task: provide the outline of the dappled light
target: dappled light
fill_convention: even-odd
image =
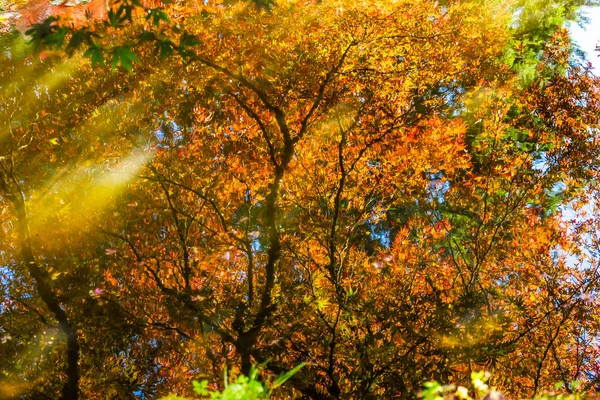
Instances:
[[[127,185],[136,175],[152,158],[152,151],[143,149],[134,149],[133,153],[111,166],[106,164],[76,166],[70,165],[57,174],[57,178],[52,179],[52,187],[40,188],[36,193],[32,193],[32,199],[30,204],[32,208],[31,229],[35,231],[46,232],[59,220],[64,224],[78,230],[93,227],[98,223],[98,219],[103,217],[103,212],[119,195]]]

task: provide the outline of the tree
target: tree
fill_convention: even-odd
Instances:
[[[269,12],[244,3],[171,4],[139,14],[134,3],[117,3],[108,14],[108,23],[72,29],[50,19],[29,31],[41,51],[65,49],[73,58],[48,57],[41,61],[22,53],[19,35],[5,36],[0,109],[3,123],[0,185],[3,220],[1,305],[3,395],[28,398],[129,398],[191,393],[190,380],[203,378],[218,386],[224,369],[249,374],[253,364],[268,361],[267,369],[277,375],[304,362],[308,365],[290,379],[287,394],[313,399],[413,397],[424,380],[467,383],[473,370],[489,369],[495,374],[493,385],[514,396],[528,396],[561,380],[581,379],[590,390],[597,386],[597,269],[594,188],[598,167],[599,82],[589,69],[574,64],[566,31],[557,28],[542,39],[541,49],[527,53],[527,63],[509,62],[516,36],[510,8],[473,3],[391,2],[280,2]],[[565,210],[585,204],[580,218],[569,220]],[[106,58],[118,70],[99,69]],[[535,64],[524,80],[520,67]],[[91,64],[75,56],[80,48]]]

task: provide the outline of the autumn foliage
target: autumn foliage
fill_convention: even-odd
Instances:
[[[106,17],[75,28],[50,20],[45,36],[39,29],[29,32],[39,46],[29,50],[19,34],[5,34],[0,69],[0,398],[154,398],[171,393],[191,396],[193,378],[219,387],[224,370],[247,373],[253,364],[267,362],[264,380],[305,363],[280,392],[282,398],[332,399],[413,398],[427,379],[464,385],[473,371],[492,371],[492,384],[513,398],[529,397],[562,381],[581,380],[586,391],[599,389],[600,357],[597,183],[599,168],[600,81],[572,55],[567,31],[554,25],[535,52],[516,39],[514,5],[483,5],[478,2],[282,0],[266,9],[244,2],[206,1],[173,3],[128,14],[113,4]]]

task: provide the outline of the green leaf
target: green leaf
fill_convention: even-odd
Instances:
[[[148,42],[152,42],[156,40],[158,40],[157,39],[156,35],[152,32],[144,31],[146,32],[142,32],[138,37],[139,41],[140,44]]]
[[[50,16],[41,23],[35,24],[29,29],[24,34],[30,37],[29,43],[33,44],[36,51],[39,49],[40,45],[44,45],[47,44],[48,37],[52,35],[59,28],[53,23],[59,20],[59,17]]]
[[[125,4],[121,6],[124,10],[124,16],[122,19],[122,21],[128,20],[129,21],[133,20],[132,19],[132,12],[133,8],[131,5]]]
[[[135,54],[131,50],[128,46],[118,46],[113,51],[113,56],[111,66],[113,70],[120,66],[130,72],[132,72],[132,66],[133,62],[139,62],[139,60]]]
[[[114,27],[118,27],[122,21],[123,22],[126,18],[125,14],[124,16],[125,11],[125,7],[122,5],[115,11],[111,9],[108,13],[108,19],[110,26]]]
[[[195,46],[200,43],[196,38],[196,37],[184,31],[180,39],[179,46],[176,48],[182,57],[186,58],[190,57],[190,58],[195,56],[194,52],[187,48]]]
[[[291,370],[284,373],[278,377],[275,381],[272,386],[272,389],[274,389],[281,386],[282,385],[301,369],[307,364],[305,363],[301,363]]]
[[[200,43],[196,38],[195,36],[190,34],[186,32],[184,32],[181,37],[179,46],[182,47],[191,47],[196,45]]]
[[[91,32],[84,30],[77,30],[73,32],[73,33],[65,50],[68,55],[72,55],[83,43],[91,43]]]
[[[166,40],[161,40],[157,42],[157,51],[159,52],[160,58],[164,60],[165,59],[171,55],[172,55],[173,51],[174,51],[175,45],[172,41]]]
[[[153,24],[158,27],[160,25],[160,21],[167,23],[171,22],[170,21],[168,16],[163,10],[163,8],[159,7],[157,8],[150,9],[149,8],[147,16],[146,14],[146,20],[151,19],[152,19]]]
[[[254,5],[255,3],[256,8],[260,10],[263,9],[269,12],[272,10],[275,5],[276,7],[276,2],[273,0],[253,0]]]
[[[556,383],[555,382],[554,387],[557,389],[561,389],[565,386],[563,382],[561,381],[560,381]]]
[[[64,42],[65,37],[67,33],[67,29],[64,27],[58,27],[55,32],[47,36],[45,42],[48,45],[56,49],[60,49],[62,46]]]
[[[208,395],[209,393],[208,388],[207,390],[208,385],[208,381],[206,380],[200,381],[202,382],[194,381],[192,383],[194,392],[199,395],[204,396]]]
[[[104,65],[104,56],[103,56],[101,48],[95,45],[91,47],[84,53],[85,58],[86,57],[90,58],[92,63],[92,67],[100,66]]]

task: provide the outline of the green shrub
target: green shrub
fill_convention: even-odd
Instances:
[[[253,366],[248,376],[242,375],[238,376],[230,383],[225,371],[224,387],[223,391],[216,391],[208,389],[208,381],[193,381],[193,390],[201,398],[207,398],[213,400],[254,400],[269,399],[273,391],[281,386],[292,376],[306,364],[302,363],[291,370],[281,375],[272,383],[268,385],[259,380],[259,368]],[[161,398],[161,400],[187,400],[187,399],[173,395]]]
[[[293,369],[279,376],[274,382],[269,385],[259,380],[259,373],[262,366],[252,368],[248,376],[240,375],[235,377],[231,383],[225,371],[224,387],[223,391],[209,390],[207,381],[193,381],[193,390],[201,399],[222,400],[259,400],[270,399],[273,391],[281,386],[292,376],[306,364],[302,363]],[[471,377],[471,388],[453,385],[443,385],[435,381],[424,383],[422,391],[418,394],[422,400],[474,400],[478,399],[489,400],[505,400],[505,397],[487,384],[490,374],[486,372],[472,372]],[[580,388],[578,382],[571,382],[570,387],[576,393],[566,394],[545,394],[536,396],[534,400],[579,400],[586,397],[576,391]],[[159,400],[190,400],[176,395],[170,395]],[[560,382],[555,385],[557,390],[564,389],[564,384]]]

